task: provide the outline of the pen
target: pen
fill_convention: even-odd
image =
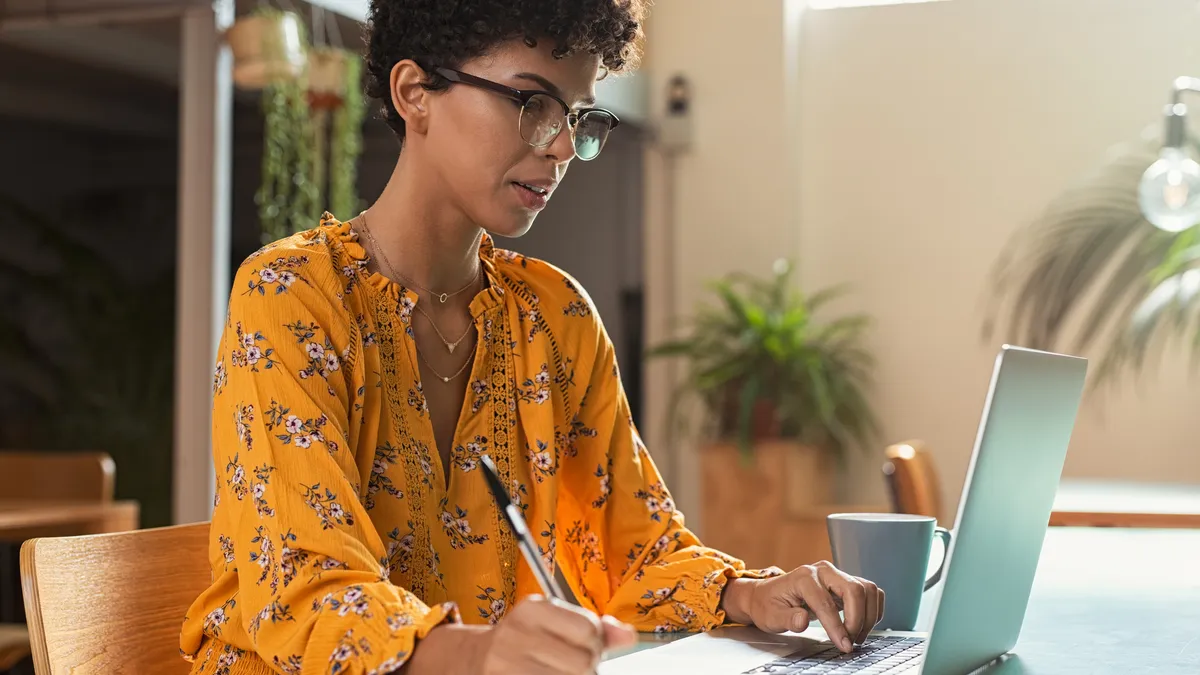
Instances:
[[[543,565],[540,553],[520,510],[513,504],[493,462],[485,453],[480,459],[485,479],[500,510],[504,515],[515,535],[520,549],[525,559],[538,581],[545,596],[566,602],[564,594],[554,578]]]

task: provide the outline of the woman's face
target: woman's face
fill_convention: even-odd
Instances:
[[[523,236],[551,197],[575,155],[570,131],[564,120],[562,132],[546,147],[533,147],[523,139],[519,127],[522,104],[493,91],[464,84],[451,84],[447,90],[423,94],[426,118],[417,144],[406,143],[405,153],[419,145],[417,166],[433,171],[442,188],[470,221],[494,234],[507,237]],[[552,57],[552,47],[543,40],[534,48],[519,40],[502,44],[488,55],[463,63],[458,71],[517,89],[548,91],[558,96],[574,110],[593,105],[600,63],[598,56],[585,53],[559,59]]]

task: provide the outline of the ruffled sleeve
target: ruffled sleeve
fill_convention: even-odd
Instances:
[[[618,371],[613,346],[597,317],[577,351],[596,354],[577,417],[572,425],[563,476],[565,487],[559,494],[559,518],[564,574],[581,603],[596,611],[612,615],[645,632],[704,631],[726,622],[720,605],[721,595],[729,580],[740,577],[762,578],[782,573],[779,569],[748,570],[741,560],[704,546],[686,524],[636,429]],[[585,315],[596,317],[594,310]]]

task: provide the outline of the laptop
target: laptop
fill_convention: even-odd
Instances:
[[[953,532],[940,601],[931,590],[924,602],[935,602],[931,632],[875,632],[853,653],[841,654],[817,627],[802,634],[772,635],[747,627],[724,627],[601,663],[600,675],[676,672],[698,675],[801,674],[844,675],[962,675],[982,668],[1011,651],[1019,636],[1052,507],[1084,387],[1087,361],[1082,358],[1004,345],[997,356]]]

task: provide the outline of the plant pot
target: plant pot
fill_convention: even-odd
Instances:
[[[234,58],[234,83],[242,89],[261,89],[273,82],[298,78],[304,73],[307,63],[304,25],[296,14],[287,12],[240,17],[226,33],[226,40],[232,50]]]
[[[348,53],[344,50],[329,48],[317,48],[308,53],[308,101],[313,110],[324,111],[335,110],[343,105],[347,89],[346,81]]]
[[[750,416],[749,433],[753,441],[765,441],[778,438],[782,427],[780,415],[774,403],[766,399],[758,399],[753,405]],[[718,434],[734,436],[738,433],[741,408],[741,386],[734,385],[729,387],[721,405],[718,427]]]
[[[834,462],[827,452],[795,442],[774,440],[755,442],[752,456],[748,460],[735,443],[715,443],[700,449],[703,498],[703,544],[735,555],[755,567],[776,564],[780,537],[789,516],[832,503],[834,491]]]

